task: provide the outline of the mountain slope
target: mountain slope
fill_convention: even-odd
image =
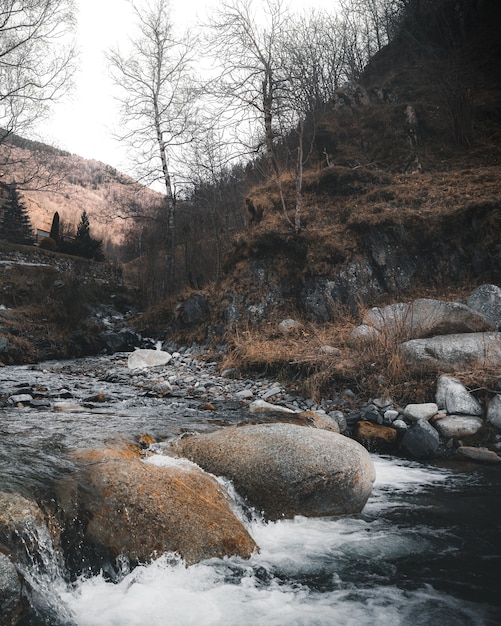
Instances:
[[[5,157],[7,152],[10,165],[4,169],[2,177],[3,182],[17,181],[27,207],[34,230],[49,231],[55,211],[59,213],[61,223],[65,229],[74,231],[84,209],[88,214],[93,236],[104,240],[105,244],[116,246],[122,243],[131,223],[126,217],[131,214],[147,212],[152,205],[161,199],[161,195],[142,185],[108,165],[94,160],[89,160],[43,144],[12,136],[8,144],[0,146],[0,154]]]

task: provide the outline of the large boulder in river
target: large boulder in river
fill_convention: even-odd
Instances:
[[[73,517],[77,512],[79,518],[86,520],[83,539],[103,558],[112,560],[124,554],[133,562],[146,562],[166,552],[178,553],[188,565],[208,558],[235,555],[248,558],[257,546],[233,512],[230,498],[218,481],[190,462],[157,456],[145,461],[126,448],[122,454],[120,450],[94,451],[78,455],[82,463],[77,486],[60,490],[60,502],[68,517]],[[76,500],[79,511],[75,512],[71,508]]]
[[[501,369],[501,332],[486,332],[484,333],[469,333],[440,336],[424,339],[416,339],[408,341],[400,345],[400,352],[406,365],[413,371],[431,370],[435,371],[439,370],[449,372],[460,371],[473,368],[486,368],[496,370]]]
[[[371,492],[375,476],[374,467],[368,451],[355,441],[333,432],[285,423],[277,423],[225,428],[212,433],[185,437],[171,444],[168,453],[183,456],[193,461],[211,473],[231,479],[238,493],[246,498],[249,504],[265,514],[270,519],[299,515],[310,516],[327,516],[359,513],[363,508]]]

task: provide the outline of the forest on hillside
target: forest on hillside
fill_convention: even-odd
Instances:
[[[492,25],[499,21],[499,8],[494,0],[340,0],[336,13],[312,8],[294,13],[284,0],[227,0],[218,4],[206,24],[192,32],[179,32],[165,0],[133,2],[136,24],[127,50],[109,49],[108,60],[114,81],[122,90],[122,144],[135,165],[135,177],[143,186],[125,182],[126,196],[117,194],[100,168],[90,184],[112,208],[102,232],[120,225],[119,252],[113,252],[140,284],[145,300],[150,303],[188,287],[197,289],[223,275],[225,258],[236,236],[250,222],[259,222],[265,212],[274,212],[276,226],[297,239],[308,225],[305,212],[320,172],[330,167],[363,168],[386,173],[407,172],[420,168],[423,157],[422,137],[428,137],[427,156],[430,160],[434,131],[442,149],[447,145],[469,149],[476,141],[480,91],[493,78],[499,45]],[[29,139],[34,124],[69,87],[79,60],[70,36],[76,17],[68,0],[1,0],[0,49],[0,154],[0,181],[6,190],[14,184],[19,194],[42,196],[61,183],[61,163],[72,156],[30,143],[28,161],[20,136]],[[64,179],[74,187],[89,188],[89,177],[70,167]],[[7,238],[12,217],[5,204],[0,217],[0,238]],[[143,187],[152,185],[162,193],[152,194]],[[201,72],[201,58],[212,69]],[[396,134],[393,116],[401,118]],[[388,106],[376,111],[370,105]]]

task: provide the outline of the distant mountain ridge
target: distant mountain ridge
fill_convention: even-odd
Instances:
[[[87,159],[41,142],[31,140],[11,134],[0,147],[0,155],[8,154],[8,167],[3,167],[2,182],[16,181],[28,210],[34,230],[49,231],[54,214],[58,211],[63,228],[70,230],[76,227],[83,211],[87,211],[93,236],[104,240],[105,246],[121,244],[131,223],[126,217],[133,210],[135,214],[147,212],[152,205],[160,200],[162,196],[109,165],[92,159]]]

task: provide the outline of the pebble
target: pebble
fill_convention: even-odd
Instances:
[[[91,400],[100,404],[99,411],[112,411],[117,404],[131,402],[140,407],[143,398],[146,407],[148,399],[156,398],[174,410],[174,403],[178,400],[179,408],[184,409],[195,402],[197,407],[225,407],[234,406],[234,410],[248,409],[250,415],[256,413],[281,414],[286,418],[307,411],[316,412],[318,423],[329,423],[331,428],[339,426],[339,432],[351,434],[355,424],[362,419],[379,425],[383,424],[396,430],[403,436],[419,422],[431,420],[437,423],[427,425],[437,435],[446,416],[439,413],[437,404],[408,405],[405,409],[394,410],[391,399],[382,396],[363,406],[359,398],[349,388],[336,395],[316,401],[292,393],[274,380],[263,378],[254,379],[240,378],[236,367],[220,371],[219,363],[204,361],[203,349],[192,348],[169,351],[172,357],[166,364],[138,369],[129,369],[129,354],[121,353],[62,362],[51,362],[30,366],[32,373],[28,383],[13,381],[10,389],[0,390],[0,400],[13,406],[69,412],[94,410],[84,403]],[[65,389],[50,384],[50,372],[67,376]],[[493,435],[493,450],[501,449],[501,434]],[[451,439],[450,448],[456,449],[463,443]],[[455,435],[468,436],[471,430],[467,429]],[[443,439],[451,435],[448,431],[443,433]],[[495,461],[496,454],[488,455]],[[476,425],[481,422],[476,418]]]

